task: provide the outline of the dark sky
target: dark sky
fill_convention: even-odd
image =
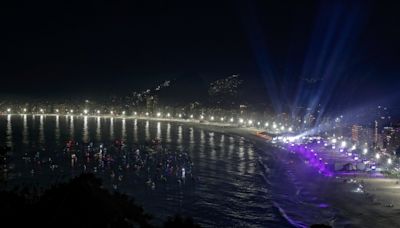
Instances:
[[[333,103],[338,96],[349,96],[359,103],[374,99],[398,99],[400,56],[400,21],[399,6],[392,1],[198,1],[175,2],[171,1],[95,1],[91,3],[54,1],[39,3],[31,0],[28,4],[20,3],[1,7],[0,17],[1,29],[1,61],[0,72],[2,81],[0,88],[2,94],[22,94],[32,96],[80,94],[84,95],[112,93],[143,88],[165,79],[192,77],[206,82],[236,73],[241,75],[249,87],[265,88],[265,95],[280,102],[296,105],[305,101],[310,105],[316,96],[317,102]]]

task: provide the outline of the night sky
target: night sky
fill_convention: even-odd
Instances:
[[[400,70],[400,15],[394,1],[271,1],[184,1],[180,2],[162,1],[95,1],[91,3],[69,2],[63,4],[57,1],[39,3],[32,1],[26,5],[21,3],[1,7],[1,68],[1,94],[15,94],[33,96],[60,96],[105,94],[146,88],[167,79],[200,80],[205,83],[234,74],[240,74],[248,87],[275,101],[275,109],[282,103],[293,105],[320,103],[331,104],[345,98],[346,103],[362,104],[370,101],[387,100],[391,102],[399,100]]]

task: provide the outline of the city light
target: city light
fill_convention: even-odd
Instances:
[[[28,189],[10,203],[22,223],[50,223],[61,226],[71,224],[106,224],[111,227],[130,226],[161,226],[176,222],[191,223],[213,227],[238,225],[242,227],[327,226],[400,227],[400,216],[395,216],[400,206],[400,80],[398,73],[400,41],[400,15],[396,2],[333,1],[273,2],[266,1],[214,2],[213,6],[201,7],[192,0],[179,5],[164,2],[153,7],[140,7],[135,4],[104,4],[96,2],[94,13],[86,13],[87,4],[78,3],[71,6],[32,4],[26,9],[5,9],[2,31],[5,42],[0,110],[0,189],[0,198],[9,196],[8,190]],[[62,204],[67,191],[67,199],[75,199],[73,210]],[[59,215],[60,219],[40,211],[45,206]],[[41,189],[56,184],[57,194]],[[14,218],[5,216],[1,225]],[[118,191],[128,195],[120,197]]]

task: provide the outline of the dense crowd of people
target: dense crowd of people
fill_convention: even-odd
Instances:
[[[171,150],[167,145],[162,145],[160,141],[154,140],[139,145],[129,146],[119,139],[109,144],[101,143],[83,143],[71,140],[65,143],[62,153],[53,153],[43,148],[25,153],[22,158],[27,171],[31,172],[31,175],[37,175],[41,172],[49,172],[58,175],[67,175],[70,171],[73,176],[83,173],[93,173],[101,177],[106,182],[111,183],[113,188],[116,190],[121,182],[132,182],[136,184],[142,184],[151,189],[155,189],[160,184],[176,184],[180,186],[184,184],[188,181],[194,182],[197,180],[193,174],[193,163],[188,153],[184,151]]]

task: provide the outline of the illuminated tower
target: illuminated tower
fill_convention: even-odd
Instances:
[[[358,125],[353,125],[352,128],[352,141],[356,143],[358,143],[360,140],[360,136],[362,135],[360,135],[363,129],[362,130],[362,126]]]
[[[373,146],[376,148],[378,144],[378,122],[379,121],[375,120],[374,135],[374,139]]]

